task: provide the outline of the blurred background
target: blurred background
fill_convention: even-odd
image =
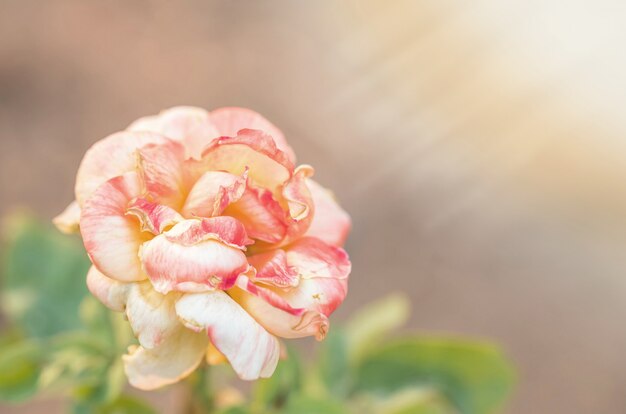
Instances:
[[[620,1],[393,1],[269,1],[261,2],[227,1],[61,1],[0,0],[0,212],[22,204],[49,220],[73,199],[74,176],[84,151],[98,139],[126,127],[134,119],[180,104],[204,107],[245,106],[262,113],[284,131],[302,162],[316,166],[316,179],[333,189],[354,220],[354,230],[347,245],[354,266],[350,294],[335,318],[341,320],[361,305],[389,291],[406,291],[413,303],[412,329],[424,332],[451,332],[491,338],[500,343],[519,366],[519,384],[506,413],[614,413],[626,410],[626,277],[626,119],[622,113],[626,103],[626,6]]]

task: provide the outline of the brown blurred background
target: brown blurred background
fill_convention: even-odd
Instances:
[[[626,104],[626,6],[618,1],[528,1],[522,2],[384,1],[190,1],[177,3],[162,1],[0,0],[0,211],[26,204],[48,219],[72,200],[73,178],[83,153],[93,142],[124,127],[138,117],[180,104],[212,108],[232,105],[250,107],[264,114],[285,132],[301,161],[316,166],[318,180],[333,188],[354,219],[354,230],[347,246],[354,264],[350,295],[336,319],[344,318],[358,306],[389,291],[407,291],[413,302],[412,327],[422,331],[454,332],[492,338],[501,343],[520,367],[519,385],[507,413],[617,413],[626,411],[626,234],[626,120],[622,112]]]

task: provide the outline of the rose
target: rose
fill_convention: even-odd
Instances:
[[[87,276],[88,289],[104,304],[115,311],[124,311],[139,342],[123,358],[129,382],[140,389],[153,389],[179,380],[194,370],[205,356],[210,364],[227,359],[240,378],[250,380],[272,375],[280,354],[279,338],[314,336],[321,341],[329,329],[328,317],[345,298],[351,263],[342,247],[350,226],[349,216],[338,206],[331,194],[310,178],[314,169],[305,165],[294,168],[294,155],[281,132],[257,113],[241,108],[222,108],[209,113],[198,108],[178,107],[136,121],[127,128],[96,143],[85,155],[78,172],[75,190],[76,200],[54,222],[64,232],[80,231],[88,254],[93,264]]]

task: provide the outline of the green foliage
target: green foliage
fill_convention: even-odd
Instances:
[[[287,347],[288,359],[281,361],[273,377],[253,383],[248,404],[235,399],[237,405],[209,411],[221,399],[212,395],[230,382],[228,376],[214,380],[221,370],[198,370],[189,381],[197,412],[228,414],[483,414],[498,412],[514,384],[514,371],[499,347],[479,341],[427,336],[399,336],[393,333],[408,320],[409,302],[404,296],[392,295],[363,308],[342,329],[334,325],[326,339],[302,361],[293,347]],[[110,311],[86,293],[85,278],[89,263],[78,238],[65,236],[25,215],[13,215],[5,221],[1,273],[1,305],[10,325],[0,337],[0,401],[22,402],[39,393],[71,395],[73,413],[120,414],[131,413],[146,414],[155,412],[148,404],[124,393],[126,381],[120,356],[135,339],[122,315]]]
[[[508,360],[496,346],[480,341],[440,337],[401,337],[393,339],[393,331],[402,325],[408,317],[408,301],[402,296],[392,295],[365,307],[347,325],[345,330],[335,327],[320,346],[318,359],[294,373],[285,367],[301,364],[296,361],[281,362],[275,376],[257,385],[255,394],[256,412],[265,413],[257,403],[265,403],[266,410],[277,413],[307,412],[393,414],[451,414],[455,413],[480,414],[497,412],[513,386],[514,372]],[[282,387],[282,393],[275,392],[276,384],[304,384],[300,387]],[[299,371],[301,378],[294,379]]]
[[[408,400],[401,403],[389,404],[384,404],[387,405],[382,407],[378,414],[453,414],[459,412],[454,408],[442,397],[434,393],[426,392],[425,395],[416,395],[413,400]]]
[[[352,381],[348,364],[348,344],[345,333],[339,329],[335,329],[329,333],[324,342],[324,346],[321,347],[318,368],[321,381],[328,389],[328,393],[337,398],[345,398],[349,393]]]
[[[294,395],[289,401],[285,408],[280,412],[286,414],[348,414],[350,413],[344,404],[338,401],[326,398],[320,399],[302,395]]]
[[[287,347],[287,359],[280,362],[273,376],[267,379],[258,380],[255,384],[253,391],[252,406],[257,410],[261,410],[269,408],[274,409],[283,407],[291,394],[299,391],[302,386],[302,378],[301,363],[295,350],[291,347]]]
[[[43,361],[43,349],[39,344],[33,341],[16,341],[14,342],[0,346],[0,400],[12,402],[21,402],[31,397],[36,393],[38,388],[37,384]]]
[[[229,407],[222,410],[217,411],[216,414],[248,414],[252,412],[247,408],[243,406],[236,406],[234,407]]]
[[[64,236],[49,225],[44,225],[24,214],[14,214],[5,218],[3,228],[4,233],[2,263],[2,294],[0,302],[6,315],[25,332],[28,336],[42,338],[79,327],[80,323],[77,310],[87,291],[85,283],[85,275],[89,267],[89,261],[78,238]]]
[[[157,412],[152,407],[141,400],[135,397],[127,395],[120,395],[117,399],[107,404],[95,407],[87,404],[81,403],[76,404],[73,408],[73,414],[156,414]]]
[[[514,375],[511,366],[498,348],[490,344],[466,340],[426,337],[424,338],[404,338],[385,344],[370,352],[363,360],[359,366],[356,374],[358,379],[356,389],[362,392],[376,392],[389,394],[408,387],[419,386],[432,388],[444,395],[463,413],[491,413],[500,406],[513,385]]]
[[[355,363],[370,349],[376,345],[391,332],[403,326],[408,320],[410,313],[410,303],[406,296],[399,294],[391,294],[363,307],[362,309],[355,313],[346,326],[346,338],[348,349],[350,349],[349,358],[351,363]]]
[[[55,394],[71,394],[74,401],[73,413],[153,413],[150,408],[137,399],[121,395],[126,382],[120,355],[133,340],[130,330],[122,315],[112,313],[87,293],[85,277],[90,263],[78,238],[61,235],[55,229],[23,214],[16,214],[6,218],[3,224],[3,253],[1,266],[2,308],[11,326],[0,338],[0,401],[23,402],[38,393]]]

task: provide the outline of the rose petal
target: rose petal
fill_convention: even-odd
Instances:
[[[285,222],[285,213],[281,206],[274,198],[271,192],[267,190],[248,186],[238,201],[230,205],[224,210],[224,214],[237,218],[245,227],[246,231],[251,238],[270,243],[276,243],[281,241],[285,237],[287,230],[287,225]]]
[[[282,192],[282,199],[289,214],[287,236],[283,243],[287,243],[300,237],[308,230],[315,214],[315,208],[312,196],[307,186],[307,178],[312,176],[314,172],[313,168],[307,165],[302,165],[297,167],[291,179],[284,184]]]
[[[339,205],[336,201],[332,193],[313,180],[308,178],[307,184],[312,196],[315,207],[315,213],[308,229],[305,234],[308,236],[316,237],[331,245],[340,246],[344,244],[351,227],[351,221],[350,217]]]
[[[346,296],[348,288],[348,279],[314,278],[312,279],[301,279],[298,287],[285,292],[281,292],[281,297],[292,306],[295,308],[307,309],[318,313],[325,316],[330,316],[344,300]]]
[[[251,275],[252,280],[265,284],[268,288],[254,284],[243,274],[238,280],[235,288],[228,292],[260,323],[271,332],[279,337],[292,338],[313,335],[320,341],[327,333],[329,324],[327,318],[336,309],[346,296],[350,263],[346,254],[342,249],[328,245],[318,239],[304,238],[285,248],[284,260],[279,249],[271,256],[267,253],[263,255],[251,256],[249,261],[261,270],[260,275]],[[279,288],[275,282],[284,278],[285,266],[298,275],[296,287],[286,288]]]
[[[138,170],[146,193],[161,204],[167,205],[177,210],[181,208],[185,195],[188,191],[185,173],[184,162],[184,147],[179,143],[172,140],[162,144],[153,144],[147,145],[137,150],[138,166]]]
[[[287,143],[281,131],[259,114],[251,110],[243,108],[219,108],[209,113],[201,108],[185,106],[169,108],[158,115],[141,118],[131,124],[126,130],[133,131],[149,131],[156,132],[184,143],[187,150],[187,157],[198,158],[204,148],[212,139],[222,136],[235,136],[241,129],[253,129],[260,130],[269,135],[274,139],[278,148],[285,152],[293,162],[295,158],[293,151]]]
[[[285,338],[300,338],[314,335],[318,341],[324,339],[329,327],[328,318],[323,314],[315,310],[309,310],[305,308],[294,308],[282,297],[280,289],[272,290],[255,285],[243,275],[237,281],[237,286],[229,290],[229,294],[258,322],[271,333],[277,336]]]
[[[171,108],[163,111],[158,115],[141,118],[132,123],[127,129],[130,131],[149,131],[156,132],[183,143],[186,150],[185,158],[199,158],[204,147],[213,139],[222,135],[216,128],[211,121],[207,112],[201,108],[180,106]]]
[[[351,270],[351,265],[347,253],[341,248],[324,243],[322,240],[311,237],[306,237],[298,240],[286,248],[287,254],[287,262],[290,266],[294,266],[299,275],[305,279],[320,278],[347,279]]]
[[[347,293],[348,279],[351,269],[351,265],[347,253],[341,248],[329,245],[316,238],[307,237],[299,240],[286,248],[287,263],[295,268],[300,277],[298,287],[279,292],[280,296],[294,308],[302,308],[315,311],[328,317],[342,303]]]
[[[143,347],[150,349],[160,345],[165,338],[173,334],[180,327],[180,323],[176,315],[174,307],[176,302],[181,296],[177,293],[172,293],[168,295],[162,295],[155,291],[149,282],[129,283],[122,283],[109,278],[104,275],[92,266],[87,275],[87,285],[89,290],[99,301],[112,310],[121,312],[125,311],[133,332]]]
[[[241,129],[251,129],[260,130],[269,135],[274,139],[277,147],[288,155],[289,159],[293,162],[295,161],[295,154],[287,142],[282,132],[275,126],[261,115],[249,109],[233,107],[227,107],[214,110],[210,113],[210,118],[221,136],[235,136]]]
[[[237,276],[247,268],[248,264],[244,254],[239,247],[246,243],[247,238],[241,226],[233,218],[220,217],[200,220],[191,219],[183,221],[177,224],[170,230],[156,237],[144,245],[140,254],[144,268],[157,292],[165,294],[172,290],[185,291],[200,291],[227,288],[233,284]]]
[[[300,221],[313,213],[313,206],[310,192],[306,184],[306,179],[312,176],[314,172],[313,168],[307,165],[299,165],[296,169],[292,178],[285,185],[282,194],[287,203],[290,216],[294,221]]]
[[[165,341],[180,328],[180,323],[176,317],[175,308],[175,303],[180,297],[179,293],[171,293],[167,295],[163,295],[154,290],[154,289],[148,281],[140,283],[133,283],[128,290],[128,294],[126,306],[126,313],[132,329],[138,339],[140,344],[145,348],[150,349],[157,347]]]
[[[275,369],[279,359],[280,347],[277,338],[271,335],[231,298],[225,293],[220,291],[186,294],[176,303],[176,310],[180,319],[187,327],[198,331],[205,330],[211,342],[229,361],[235,371],[241,379],[250,380],[270,377]]]
[[[249,177],[255,185],[268,189],[273,192],[277,192],[280,186],[291,177],[294,168],[292,163],[285,154],[277,148],[273,140],[269,135],[265,135],[261,131],[245,129],[240,131],[236,137],[223,137],[213,140],[202,153],[202,164],[206,170],[216,170],[227,171],[236,175],[242,175],[247,168]]]
[[[171,242],[187,246],[191,246],[209,240],[217,240],[227,245],[240,249],[245,250],[245,246],[254,243],[248,238],[244,227],[239,221],[232,217],[228,216],[218,216],[218,217],[184,220],[187,224],[167,233],[167,239]]]
[[[204,356],[208,342],[206,335],[196,333],[180,325],[175,332],[163,340],[160,345],[152,349],[148,349],[141,346],[129,348],[129,353],[123,356],[125,371],[131,385],[142,390],[153,390],[177,382],[194,371],[202,360]]]
[[[139,219],[142,231],[147,231],[157,235],[161,233],[177,223],[185,219],[173,209],[169,207],[148,201],[143,198],[138,198],[130,202],[127,213],[133,215]]]
[[[255,255],[248,257],[248,263],[256,269],[256,273],[253,277],[253,281],[283,288],[297,286],[299,279],[296,269],[287,263],[287,256],[284,250],[276,249],[268,252]]]
[[[81,207],[89,197],[95,192],[98,187],[110,179],[135,170],[137,162],[136,150],[145,145],[153,143],[160,144],[168,142],[166,138],[158,134],[147,132],[128,132],[124,131],[111,135],[93,145],[86,153],[78,170],[75,191],[77,201]]]
[[[221,214],[228,205],[240,199],[246,187],[246,182],[247,172],[244,172],[243,177],[220,171],[208,171],[201,176],[196,182],[189,193],[182,209],[182,214],[186,217],[196,216],[197,217],[213,217]]]
[[[136,218],[126,215],[126,209],[129,202],[140,194],[140,187],[136,172],[131,172],[110,180],[103,184],[89,199],[85,204],[81,213],[80,228],[85,248],[95,266],[107,276],[117,280],[127,282],[144,280],[146,276],[142,270],[138,255],[139,247],[147,240],[146,233],[141,232]]]
[[[75,200],[60,214],[53,219],[53,222],[58,229],[62,232],[66,234],[71,234],[79,232],[79,225],[81,210],[79,205]]]
[[[124,311],[126,305],[129,289],[130,291],[131,284],[127,283],[122,283],[108,277],[101,273],[95,266],[92,265],[87,275],[87,286],[90,292],[103,304],[112,310],[120,312]]]

